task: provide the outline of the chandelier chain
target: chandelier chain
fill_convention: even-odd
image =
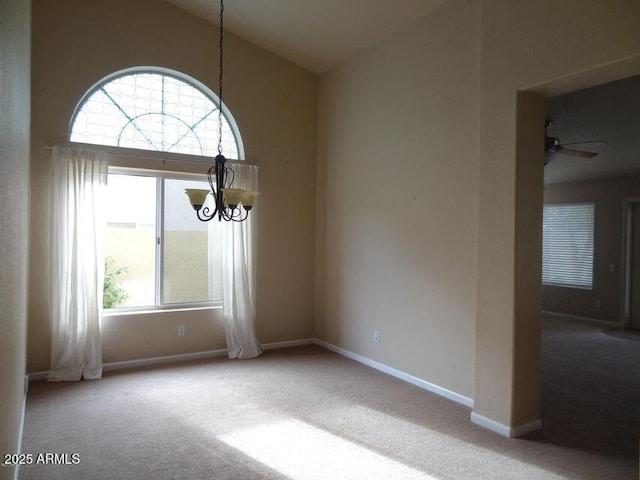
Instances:
[[[222,117],[223,95],[223,58],[224,54],[223,45],[223,22],[224,0],[220,0],[220,9],[219,20],[220,24],[219,43],[219,100],[218,123],[218,131],[219,135],[218,140],[218,154],[222,154]]]
[[[222,153],[222,124],[223,92],[223,47],[224,27],[223,23],[224,1],[220,0],[220,8],[219,57],[219,78],[218,141],[218,154],[214,159],[214,164],[209,169],[207,175],[210,189],[186,189],[185,192],[188,196],[192,206],[196,211],[197,218],[204,222],[209,221],[217,217],[219,221],[228,221],[241,222],[247,219],[259,192],[236,188],[231,188],[234,180],[234,170],[224,164],[228,161]],[[207,205],[207,197],[212,193],[215,204],[213,206]]]

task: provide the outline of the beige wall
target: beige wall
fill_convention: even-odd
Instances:
[[[640,72],[640,3],[628,1],[569,0],[565,1],[453,0],[417,22],[321,77],[319,103],[316,335],[321,338],[474,399],[475,414],[508,430],[539,419],[539,315],[542,295],[540,281],[542,181],[542,140],[544,96],[566,92]],[[383,342],[376,346],[371,332],[380,328]]]
[[[26,370],[27,289],[29,194],[29,111],[31,2],[22,0],[8,0],[0,2],[0,97],[0,190],[0,292],[0,439],[0,453],[17,453],[20,447],[19,443],[24,393],[24,377]],[[0,480],[14,479],[14,467],[0,467]]]
[[[524,0],[452,0],[434,12],[321,77],[319,93],[313,75],[229,34],[225,98],[243,133],[247,160],[261,164],[261,204],[259,208],[258,334],[264,342],[306,337],[313,334],[314,251],[316,258],[316,336],[474,399],[475,413],[506,426],[523,425],[538,418],[538,322],[541,293],[538,263],[526,258],[540,252],[540,235],[529,236],[542,202],[541,159],[524,147],[536,142],[541,94],[561,93],[640,72],[640,4],[631,0]],[[133,65],[160,65],[180,70],[215,88],[215,32],[205,23],[163,2],[146,0],[124,1],[39,0],[33,7],[33,205],[47,205],[49,157],[42,145],[64,140],[70,116],[82,93],[106,74]],[[120,317],[105,327],[105,356],[107,361],[216,348],[223,343],[218,317],[209,317],[212,341],[203,347],[190,337],[182,346],[175,337],[175,325],[186,320],[175,312],[165,319]],[[34,209],[32,224],[29,371],[48,369],[48,237],[40,226],[49,224],[46,210]],[[373,343],[373,329],[381,330],[381,344]],[[518,95],[521,90],[541,92],[539,96]],[[317,198],[313,194],[317,154]]]
[[[477,414],[507,426],[519,426],[535,420],[538,414],[537,376],[528,374],[540,362],[536,342],[526,342],[527,332],[534,331],[539,301],[541,287],[531,280],[540,274],[533,262],[527,267],[517,258],[523,241],[516,234],[516,224],[527,220],[527,213],[543,197],[538,193],[528,197],[519,194],[518,189],[527,184],[522,162],[539,161],[535,158],[514,160],[521,150],[517,148],[516,124],[530,116],[531,108],[518,108],[518,91],[527,89],[557,94],[640,72],[640,3],[628,0],[602,1],[595,0],[538,1],[482,0],[482,44],[480,112],[479,174],[478,287],[474,409]],[[540,240],[537,236],[528,248],[540,252]],[[532,121],[529,129],[539,128]]]
[[[543,309],[548,311],[597,319],[612,322],[620,322],[621,316],[623,261],[623,206],[625,198],[640,198],[640,177],[623,177],[609,179],[545,185],[544,203],[594,202],[595,206],[593,286],[591,290],[552,286],[543,286]],[[596,300],[601,300],[601,309],[596,306]],[[611,265],[617,266],[614,272],[609,271]]]
[[[318,286],[316,334],[319,338],[421,378],[469,398],[473,393],[476,278],[478,92],[479,88],[479,4],[470,0],[453,0],[402,31],[321,77],[319,102],[318,215]],[[375,344],[373,333],[377,328],[381,333],[381,343]]]
[[[30,372],[48,370],[50,351],[48,264],[49,258],[48,211],[50,154],[43,146],[65,141],[70,118],[82,95],[94,84],[108,74],[128,67],[146,65],[170,68],[194,77],[213,90],[217,91],[217,28],[167,3],[150,0],[39,0],[33,5],[32,166],[32,201],[35,206],[30,227],[35,236],[31,248],[28,368]],[[316,106],[317,76],[228,33],[225,37],[225,102],[235,118],[243,138],[246,160],[260,165],[260,204],[258,208],[257,334],[263,343],[309,337],[313,334],[314,297]],[[220,310],[205,315],[202,311],[113,317],[105,320],[103,350],[106,362],[172,354],[193,352],[224,347]],[[177,338],[177,324],[187,324],[187,336]]]

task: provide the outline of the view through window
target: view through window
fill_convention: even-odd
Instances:
[[[185,188],[210,188],[205,177],[176,173],[110,169],[108,184],[108,200],[104,307],[108,309],[122,308],[140,309],[209,304],[221,301],[221,271],[220,224],[216,221],[203,223],[198,220],[184,193]],[[210,157],[218,153],[219,121],[217,100],[195,81],[185,81],[180,73],[159,71],[136,71],[110,76],[87,93],[74,113],[69,138],[74,142]],[[227,159],[239,158],[238,138],[227,118],[222,115],[220,144]]]
[[[187,180],[157,175],[141,174],[118,174],[110,173],[108,183],[107,241],[107,278],[111,279],[112,291],[106,291],[106,308],[130,307],[158,307],[176,304],[189,304],[203,302],[219,302],[221,298],[221,281],[220,224],[216,222],[201,223],[194,214],[184,195],[184,188],[207,188],[208,183],[200,180]],[[115,297],[115,301],[108,303],[108,299]]]

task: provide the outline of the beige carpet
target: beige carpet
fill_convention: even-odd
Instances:
[[[23,444],[23,453],[79,453],[78,465],[31,465],[20,468],[20,479],[115,479],[386,479],[638,479],[637,437],[640,343],[605,335],[596,327],[545,321],[544,348],[543,431],[522,439],[505,439],[470,423],[469,409],[315,346],[269,351],[258,360],[232,361],[221,359],[107,374],[101,381],[69,383],[32,383],[29,393]],[[636,362],[630,380],[612,366]],[[581,346],[572,348],[573,336]]]

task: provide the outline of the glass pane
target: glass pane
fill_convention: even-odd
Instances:
[[[106,308],[155,306],[156,212],[156,177],[114,174],[109,174],[108,186],[107,236],[106,243],[107,269],[106,268],[104,304]]]
[[[163,304],[186,303],[221,300],[221,271],[220,224],[217,220],[202,222],[198,219],[184,192],[186,188],[209,189],[208,181],[166,179],[164,186],[164,237],[163,260]]]
[[[215,156],[218,152],[218,110],[216,104],[201,91],[185,82],[171,76],[154,73],[136,73],[113,79],[94,91],[81,106],[72,126],[70,140],[78,142],[208,156]],[[230,159],[238,159],[237,143],[227,119],[222,116],[222,142],[223,154]]]

